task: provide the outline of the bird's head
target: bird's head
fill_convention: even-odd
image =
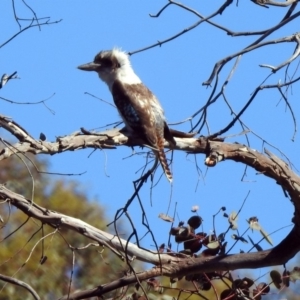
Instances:
[[[85,64],[78,66],[78,69],[86,71],[93,71],[97,72],[100,78],[111,88],[115,80],[117,79],[124,83],[132,84],[141,83],[140,79],[137,76],[134,72],[131,66],[129,58],[127,53],[115,48],[112,50],[99,52],[95,57],[93,62]]]

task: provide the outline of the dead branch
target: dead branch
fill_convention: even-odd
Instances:
[[[113,129],[98,133],[92,133],[82,129],[82,132],[79,131],[66,136],[57,138],[56,142],[49,142],[35,139],[22,127],[10,118],[0,115],[0,127],[4,128],[20,141],[12,146],[14,147],[3,147],[0,151],[0,160],[2,160],[10,157],[16,153],[50,154],[51,155],[67,151],[73,151],[86,148],[103,149],[114,149],[118,146],[123,146],[121,145],[129,146],[144,145],[145,142],[134,136],[121,133],[119,129]],[[196,153],[203,152],[205,147],[204,140],[201,142],[202,139],[189,138],[175,138],[177,143],[176,149]],[[186,136],[192,136],[195,134],[186,134]],[[176,135],[180,136],[179,132],[175,130],[178,134]],[[168,143],[166,142],[165,146],[168,147]]]
[[[163,264],[176,259],[165,254],[159,254],[149,250],[146,251],[139,248],[134,244],[127,245],[127,241],[98,229],[81,220],[57,212],[51,211],[32,202],[21,195],[14,192],[8,189],[3,185],[0,185],[0,199],[10,201],[12,205],[23,211],[27,215],[36,219],[55,228],[64,228],[73,230],[82,235],[102,245],[108,245],[113,248],[125,258],[126,255],[131,259],[133,258],[153,264],[158,264],[161,260]],[[123,251],[126,247],[126,254]]]

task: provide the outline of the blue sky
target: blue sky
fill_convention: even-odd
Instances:
[[[56,94],[46,103],[53,113],[43,105],[16,105],[1,101],[1,113],[10,116],[28,130],[33,137],[38,138],[41,131],[47,136],[47,140],[54,141],[56,137],[70,134],[82,127],[92,130],[120,120],[117,111],[110,106],[84,93],[87,92],[112,103],[112,98],[107,88],[94,74],[77,70],[78,65],[92,61],[96,53],[116,46],[128,51],[134,51],[169,37],[194,24],[199,19],[190,13],[174,6],[169,7],[159,18],[151,18],[148,14],[156,14],[166,1],[45,1],[27,1],[39,17],[51,16],[51,21],[62,20],[59,24],[27,30],[1,49],[0,74],[17,71],[20,79],[11,81],[1,91],[2,97],[22,102],[36,102]],[[212,228],[212,217],[222,205],[227,207],[227,212],[238,211],[246,195],[250,193],[239,218],[241,233],[247,226],[246,219],[256,215],[264,229],[269,233],[291,223],[293,208],[279,186],[271,180],[248,169],[246,181],[241,182],[245,166],[228,161],[222,162],[216,168],[206,169],[203,155],[194,156],[175,152],[173,168],[174,178],[173,190],[164,177],[152,191],[152,207],[150,201],[150,184],[146,185],[141,193],[143,204],[147,212],[147,216],[159,244],[167,241],[170,225],[156,218],[160,212],[167,212],[169,201],[172,215],[176,201],[178,215],[181,220],[186,220],[192,215],[190,209],[192,205],[200,205],[199,213],[204,220],[203,229],[208,233]],[[162,46],[138,53],[131,57],[132,64],[137,74],[162,102],[169,123],[174,123],[186,119],[206,102],[211,92],[211,87],[202,86],[202,82],[208,79],[215,62],[247,46],[256,40],[257,36],[233,37],[207,24],[203,23],[192,31]],[[51,171],[63,173],[88,173],[73,178],[82,182],[88,194],[98,199],[100,204],[105,207],[108,217],[112,219],[116,210],[124,205],[133,192],[132,181],[138,178],[137,171],[143,166],[145,159],[144,155],[129,157],[133,151],[125,146],[111,151],[97,151],[90,156],[92,150],[85,150],[48,157],[51,165]],[[278,92],[268,90],[260,93],[242,119],[251,129],[269,142],[282,150],[299,169],[299,135],[292,143],[293,125],[291,116]],[[255,89],[270,73],[270,69],[260,69],[259,64],[278,65],[292,55],[295,45],[290,43],[269,46],[243,56],[234,75],[226,89],[226,94],[235,111],[239,111]],[[213,20],[235,31],[250,31],[266,29],[283,17],[286,10],[273,7],[266,9],[255,5],[250,1],[239,1],[239,6],[232,5]],[[224,102],[220,101],[209,110],[208,121],[211,132],[217,131],[225,126],[232,118]],[[11,6],[3,0],[0,4],[2,33],[0,45],[19,30],[14,20]],[[206,16],[216,10],[223,1],[183,1]],[[296,117],[300,120],[299,99],[300,88],[298,82],[289,93],[289,100]],[[296,30],[295,21],[267,38],[269,40],[293,34]],[[129,211],[142,236],[141,212],[136,201]],[[264,146],[279,155],[274,149],[265,145],[253,135],[249,135],[251,146],[261,152]],[[33,18],[20,0],[16,5],[19,17]],[[227,229],[227,220],[220,216],[215,223],[219,234]],[[272,75],[267,83],[273,84],[284,80],[284,70]],[[290,227],[273,234],[272,239],[276,245],[289,231]],[[234,60],[224,66],[219,81],[223,82],[233,66]],[[246,143],[244,135],[227,138],[228,142]],[[236,125],[227,135],[240,133],[242,129]],[[147,237],[143,242],[143,246],[150,248],[154,245]],[[174,127],[180,130],[189,130],[189,123]],[[195,165],[196,159],[204,177],[198,175]],[[238,245],[234,251],[247,250],[247,246]],[[259,233],[253,233],[252,237],[256,242],[260,239]],[[299,57],[290,70],[291,75],[299,61]],[[268,244],[264,242],[260,245],[267,250]],[[206,136],[207,130],[200,133]],[[156,178],[162,173],[159,169]],[[1,135],[6,134],[0,129]]]

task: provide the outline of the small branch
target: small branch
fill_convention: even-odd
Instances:
[[[285,15],[281,22],[289,18],[297,6],[299,1],[295,2],[294,2],[289,9]]]
[[[57,21],[51,21],[51,23],[48,19],[47,21],[43,23],[33,24],[34,18],[31,23],[26,27],[25,27],[11,37],[6,41],[0,45],[0,48],[4,47],[7,44],[12,40],[25,31],[31,28],[35,27],[39,27],[45,25],[49,25],[56,24],[62,21],[62,19],[61,19]]]
[[[250,31],[242,32],[235,32],[225,27],[210,20],[206,20],[207,23],[219,29],[224,31],[229,35],[234,37],[238,36],[242,36],[259,35],[266,33],[269,29],[264,30],[260,31],[248,32]],[[171,3],[175,5],[192,13],[198,17],[202,19],[205,19],[205,17],[195,10],[179,2],[172,1]]]
[[[263,40],[268,36],[280,28],[286,25],[287,24],[300,16],[300,12],[298,12],[293,15],[287,18],[283,18],[283,20],[281,22],[270,29],[264,34],[250,45],[247,47],[252,47],[252,46],[257,44]]]
[[[232,0],[226,0],[226,2],[216,11],[207,17],[200,20],[189,27],[174,35],[162,41],[158,41],[157,43],[151,45],[138,50],[134,51],[128,53],[130,56],[137,53],[159,46],[161,46],[166,43],[177,38],[182,35],[188,32],[197,27],[202,23],[214,17],[219,14],[223,14],[222,13],[225,9],[227,7],[234,1]],[[169,0],[169,2],[171,2],[172,3],[173,2]],[[163,9],[164,9],[167,7],[165,6]]]
[[[268,6],[266,5],[281,7],[286,7],[298,2],[300,1],[298,0],[287,0],[284,2],[278,2],[270,0],[250,0],[254,3],[260,6]]]
[[[155,18],[159,17],[162,12],[170,5],[173,3],[170,2],[168,3],[161,8],[158,13],[154,15],[155,14],[149,14],[149,16]]]
[[[262,67],[269,68],[270,68],[274,74],[276,72],[283,67],[289,64],[297,58],[300,54],[300,34],[298,33],[294,35],[294,40],[297,44],[296,48],[293,55],[286,61],[281,64],[280,65],[276,67],[269,65],[262,64],[258,66]]]
[[[291,113],[294,125],[294,133],[292,137],[292,140],[293,142],[297,133],[297,125],[296,118],[289,102],[279,86],[278,85],[278,89],[287,106]]]
[[[210,85],[214,78],[221,70],[223,66],[233,58],[246,53],[267,45],[294,41],[295,37],[296,34],[279,39],[260,43],[261,41],[273,32],[279,28],[284,26],[285,25],[289,22],[300,16],[300,12],[297,12],[297,13],[275,26],[269,30],[262,36],[254,42],[245,48],[235,53],[224,58],[216,63],[210,76],[208,80],[202,83],[204,85]]]
[[[45,102],[51,99],[55,94],[54,92],[51,96],[43,100],[41,100],[34,102],[20,102],[12,100],[6,98],[0,97],[1,100],[3,100],[12,104],[27,105],[35,105],[43,103],[45,104]]]
[[[4,74],[3,75],[1,78],[0,85],[0,89],[3,88],[3,87],[9,80],[18,78],[16,74],[17,74],[17,71],[16,71],[10,75]]]
[[[259,91],[264,90],[262,89],[277,88],[281,93],[281,89],[280,88],[284,86],[287,86],[295,82],[300,80],[300,77],[297,78],[297,79],[281,84],[268,85],[260,86],[257,87],[254,92],[250,98],[238,114],[236,114],[235,118],[224,128],[216,133],[212,134],[209,138],[213,138],[212,139],[223,134],[233,127],[234,125],[239,119],[243,113],[244,113],[255,98]],[[290,106],[289,105],[290,111],[291,111],[295,126],[295,132],[297,129],[295,118],[293,114],[293,112]]]
[[[7,276],[0,274],[0,280],[16,285],[21,287],[25,289],[32,295],[34,299],[39,300],[40,300],[40,298],[38,294],[36,292],[31,286],[26,283],[22,281],[9,276]]]

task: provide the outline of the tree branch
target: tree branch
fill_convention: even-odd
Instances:
[[[267,46],[268,45],[282,43],[290,42],[294,42],[298,43],[298,33],[292,35],[281,38],[280,39],[272,40],[260,43],[253,43],[247,47],[239,51],[224,58],[216,63],[210,76],[208,80],[202,83],[202,85],[210,85],[213,80],[215,77],[220,71],[224,65],[234,58],[239,56],[240,55],[250,52],[261,47]],[[280,68],[287,64],[285,63],[281,65],[280,64]],[[294,54],[291,59],[291,61],[295,59]],[[296,14],[298,15],[296,16],[300,16],[300,12]],[[300,54],[296,52],[297,56],[298,55]]]
[[[65,228],[73,230],[86,237],[97,242],[102,245],[108,245],[129,260],[135,259],[156,265],[153,269],[117,280],[94,289],[71,295],[69,299],[81,299],[93,295],[98,296],[120,287],[156,276],[162,275],[172,277],[184,276],[188,274],[216,271],[223,271],[246,268],[254,268],[278,265],[285,263],[300,251],[300,204],[298,200],[300,196],[300,177],[295,174],[286,163],[267,150],[263,154],[241,144],[233,144],[194,138],[188,139],[178,139],[180,148],[190,149],[195,153],[205,153],[207,157],[205,163],[209,166],[216,166],[220,161],[231,160],[248,165],[264,175],[273,179],[288,193],[295,207],[294,222],[294,227],[288,236],[278,245],[272,249],[254,253],[226,255],[214,257],[201,256],[197,257],[191,257],[176,253],[166,253],[162,254],[140,248],[136,245],[100,230],[78,219],[61,214],[42,207],[9,190],[4,186],[0,186],[0,198],[6,200],[29,216],[37,219],[56,228]],[[111,135],[102,134],[88,136],[83,137],[101,138],[113,140]],[[114,138],[118,137],[118,142],[121,137],[128,143],[130,139],[123,135],[116,129]]]
[[[283,2],[278,2],[270,0],[250,0],[253,2],[258,5],[263,6],[268,6],[266,5],[281,7],[286,7],[298,2],[300,1],[298,0],[287,0]]]
[[[33,297],[34,299],[39,300],[40,300],[40,298],[38,294],[36,292],[31,286],[24,282],[15,278],[8,276],[7,276],[0,274],[0,280],[16,285],[26,289]]]
[[[20,141],[11,147],[5,147],[0,150],[0,161],[7,158],[8,158],[16,153],[50,154],[51,155],[61,153],[59,152],[72,151],[86,148],[103,149],[114,149],[118,146],[126,145],[127,146],[145,145],[146,142],[126,132],[126,135],[118,129],[113,129],[98,133],[92,133],[86,130],[82,129],[82,132],[79,131],[63,137],[58,137],[56,142],[49,142],[35,139],[22,127],[11,119],[0,115],[0,127],[2,127],[16,137]],[[188,137],[190,138],[175,138],[177,143],[176,149],[196,153],[201,152],[203,153],[205,145],[205,140],[201,138],[197,139]],[[187,134],[174,130],[174,131],[179,136],[181,135],[192,136],[195,134]],[[167,142],[165,142],[165,147],[169,146]]]

